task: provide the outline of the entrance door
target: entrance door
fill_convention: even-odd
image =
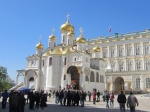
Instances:
[[[67,73],[70,73],[71,75],[71,85],[73,89],[79,89],[79,75],[78,70],[76,66],[70,66],[67,71]]]
[[[115,93],[121,93],[119,92],[123,90],[124,92],[124,79],[121,77],[119,77],[115,79]]]

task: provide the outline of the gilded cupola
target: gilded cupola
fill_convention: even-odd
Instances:
[[[67,35],[67,37],[74,37],[75,36],[74,32],[70,31]]]
[[[54,34],[54,27],[52,30],[52,33],[49,37],[50,40],[56,40],[56,36]]]
[[[74,26],[71,25],[69,21],[69,16],[71,15],[67,14],[67,19],[66,23],[63,24],[60,28],[61,32],[70,31],[74,32]]]
[[[100,52],[100,48],[96,45],[92,50],[92,52]]]
[[[76,43],[85,43],[86,41],[86,40],[83,36],[83,30],[84,29],[80,28],[80,36],[76,39]]]
[[[73,26],[68,22],[70,21],[66,21],[66,23],[62,25],[60,29],[62,31],[60,32],[70,31],[74,32],[74,26]]]
[[[43,49],[44,47],[42,43],[40,42],[36,45],[36,49]]]

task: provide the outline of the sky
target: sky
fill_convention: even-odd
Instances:
[[[44,44],[44,48],[48,48],[48,38],[51,34],[54,27],[55,31],[54,33],[57,38],[57,44],[61,43],[60,42],[60,33],[61,35],[60,29],[61,25],[65,23],[67,14],[71,15],[70,16],[69,20],[71,24],[75,27],[75,36],[78,37],[80,33],[79,32],[79,28],[82,27],[84,32],[83,34],[86,39],[98,38],[99,36],[103,36],[114,35],[114,33],[124,34],[137,31],[141,31],[145,30],[150,27],[150,0],[0,0],[0,65],[7,68],[8,74],[11,78],[15,80],[17,74],[16,70],[24,69],[26,66],[26,57],[36,53],[35,47],[39,40],[40,34],[42,37],[42,43]],[[112,32],[109,32],[110,25],[112,29]]]

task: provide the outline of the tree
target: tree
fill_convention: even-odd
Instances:
[[[5,67],[1,66],[0,67],[0,82],[3,80],[5,80],[7,76],[7,69]]]
[[[8,89],[6,90],[10,89],[13,85],[14,87],[14,82],[7,74],[7,68],[6,68],[2,66],[0,66],[0,90],[3,90]]]

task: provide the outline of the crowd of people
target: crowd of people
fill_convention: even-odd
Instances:
[[[45,109],[46,106],[47,108],[47,97],[51,97],[55,98],[55,103],[58,104],[60,103],[61,106],[79,106],[84,107],[84,102],[87,101],[87,97],[89,102],[90,101],[93,101],[94,106],[95,105],[97,101],[98,103],[100,100],[100,92],[95,90],[92,91],[94,92],[87,91],[89,92],[75,90],[71,89],[65,90],[64,88],[63,90],[53,91],[52,93],[51,89],[49,92],[44,93],[44,91],[38,92],[28,91],[26,99],[23,92],[12,91],[8,94],[7,90],[4,91],[0,96],[1,97],[2,95],[2,109],[5,109],[7,100],[8,100],[9,104],[9,112],[24,112],[24,107],[26,102],[27,104],[29,99],[29,109],[33,110],[37,109],[38,111],[41,107],[41,109]],[[125,112],[125,104],[129,108],[131,112],[135,112],[135,107],[139,105],[137,98],[134,96],[132,92],[130,92],[130,94],[127,99],[126,96],[121,90],[121,94],[118,95],[117,100],[119,104],[120,108],[120,112]],[[109,94],[109,92],[105,91],[102,93],[103,102],[106,102],[106,108],[110,108],[109,107],[113,108],[114,106],[114,98],[115,98],[113,93]],[[92,100],[91,99],[92,97]]]

